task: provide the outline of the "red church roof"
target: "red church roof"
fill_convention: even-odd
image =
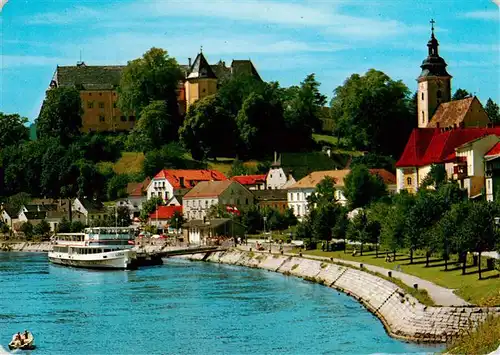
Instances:
[[[149,215],[150,220],[151,219],[169,219],[173,216],[175,212],[178,212],[182,214],[182,206],[159,206],[157,210]]]
[[[459,128],[446,131],[442,131],[437,128],[416,128],[412,132],[402,155],[398,162],[396,163],[396,167],[409,167],[429,165],[435,163],[442,163],[450,161],[455,158],[455,149],[461,145],[486,135],[493,134],[500,136],[500,126],[493,128]]]
[[[485,157],[490,157],[500,155],[500,142],[498,143],[496,143],[485,155]]]
[[[262,174],[264,175],[251,175],[233,176],[231,179],[241,184],[242,185],[252,185],[264,183],[266,182],[266,174]]]
[[[220,172],[216,170],[171,170],[163,169],[153,178],[156,179],[165,178],[171,184],[174,189],[187,188],[191,188],[195,186],[198,182],[203,181],[220,181],[227,180],[226,176]]]

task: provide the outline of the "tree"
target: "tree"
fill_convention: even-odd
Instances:
[[[172,226],[178,231],[186,221],[182,213],[178,211],[175,211],[173,215],[169,220],[169,225]]]
[[[433,186],[437,188],[443,184],[446,183],[447,179],[447,173],[444,164],[432,164],[429,172],[422,182],[421,187],[424,188],[428,186]]]
[[[293,87],[287,90],[283,94],[284,100],[283,104],[285,124],[287,128],[288,137],[285,143],[289,143],[289,150],[296,149],[297,146],[302,147],[310,147],[312,143],[312,133],[321,131],[321,111],[327,101],[325,96],[319,92],[320,83],[316,79],[314,74],[310,74],[301,82],[300,87]]]
[[[283,109],[278,90],[277,84],[268,84],[262,93],[251,92],[244,101],[242,106],[237,115],[236,120],[241,144],[239,152],[246,155],[251,153],[252,157],[261,157],[271,153],[282,146],[283,137],[285,129],[285,123],[283,117]]]
[[[20,229],[20,230],[24,235],[27,239],[31,239],[33,236],[33,225],[29,221],[21,224]]]
[[[246,226],[246,232],[250,234],[254,234],[258,231],[262,230],[263,222],[262,216],[257,206],[251,204],[247,209],[243,210],[241,216],[241,220],[242,224]]]
[[[24,141],[29,140],[29,129],[26,125],[28,119],[17,114],[5,114],[0,111],[0,150],[5,147],[16,144],[20,144]]]
[[[388,171],[395,172],[395,160],[388,156],[384,156],[369,152],[368,153],[361,155],[353,157],[350,166],[352,168],[357,165],[363,165],[370,169],[374,168],[385,169]]]
[[[236,123],[229,113],[220,104],[216,96],[212,95],[196,101],[189,108],[182,126],[179,130],[180,139],[185,148],[189,150],[193,158],[197,160],[204,160],[210,157],[215,158],[218,156],[226,156],[234,154],[236,144],[237,130]],[[224,131],[224,139],[221,139],[220,133]]]
[[[20,192],[7,198],[6,205],[10,207],[12,210],[17,211],[15,212],[20,211],[22,205],[25,205],[29,203],[32,199],[32,198],[29,194],[24,192]]]
[[[235,159],[232,164],[230,170],[228,174],[229,177],[245,175],[249,175],[251,172],[249,168],[245,166],[241,160],[237,159]]]
[[[72,226],[72,224],[65,218],[67,217],[63,217],[61,221],[57,226],[57,232],[60,233],[67,233],[71,232]]]
[[[73,221],[70,225],[70,231],[73,233],[78,233],[83,231],[85,227],[85,225],[80,221]]]
[[[115,212],[115,217],[116,219],[115,224],[119,224],[118,225],[123,227],[130,226],[132,221],[130,217],[131,213],[129,207],[125,206],[118,206]]]
[[[336,189],[335,186],[336,181],[332,177],[327,176],[323,179],[316,185],[314,193],[310,194],[307,198],[308,204],[308,210],[310,211],[319,206],[321,206],[336,202],[337,200],[335,196]]]
[[[180,123],[177,117],[173,117],[169,111],[165,101],[152,101],[149,105],[145,106],[142,110],[138,121],[129,135],[127,143],[128,150],[147,152],[155,149],[167,143],[178,139],[178,131]]]
[[[160,170],[165,169],[180,169],[187,168],[186,160],[183,157],[186,152],[179,144],[175,142],[171,142],[157,150],[153,150],[146,153],[143,165],[143,174],[146,176],[153,176],[157,174]]]
[[[465,99],[466,98],[471,96],[471,95],[467,90],[460,88],[458,88],[455,92],[452,97],[452,101]]]
[[[360,255],[363,256],[363,245],[367,243],[371,243],[376,244],[377,250],[377,257],[378,255],[378,247],[380,231],[381,227],[377,220],[371,219],[366,211],[362,209],[353,217],[348,226],[347,231],[347,237],[349,240],[356,241],[360,243]]]
[[[149,50],[140,58],[130,61],[122,72],[119,89],[119,98],[118,105],[122,112],[134,113],[138,117],[143,109],[153,101],[159,100],[164,102],[167,108],[168,115],[174,123],[179,115],[177,99],[177,91],[179,84],[183,79],[183,74],[176,60],[168,55],[167,51],[154,47]]]
[[[246,98],[252,93],[262,93],[267,84],[259,80],[255,76],[244,74],[234,75],[221,80],[221,86],[218,90],[216,95],[219,103],[232,117],[236,117],[242,106]]]
[[[331,240],[332,236],[332,231],[336,224],[338,219],[341,214],[341,209],[339,204],[334,202],[323,204],[318,205],[314,210],[310,211],[311,228],[312,234],[316,239],[327,241],[327,242]]]
[[[126,196],[127,185],[129,182],[129,176],[126,174],[119,174],[111,176],[107,183],[107,196],[110,201],[116,200],[117,198],[121,198]]]
[[[335,123],[340,135],[344,137],[352,148],[360,150],[367,150],[373,153],[399,158],[409,135],[416,123],[415,117],[412,113],[412,100],[410,91],[402,81],[395,81],[381,71],[371,69],[363,75],[353,74],[347,79],[342,86],[337,87],[334,92],[334,96],[331,102],[332,116],[336,121]]]
[[[40,223],[39,223],[33,227],[33,232],[34,234],[39,236],[46,237],[50,231],[50,226],[45,220],[41,220]]]
[[[352,209],[360,207],[364,207],[382,197],[387,195],[387,188],[385,184],[379,176],[371,174],[369,170],[364,165],[355,165],[350,172],[344,179],[344,195],[349,203],[349,207]]]
[[[70,144],[74,139],[80,136],[80,130],[82,126],[82,118],[83,110],[79,92],[76,88],[64,87],[58,87],[47,91],[45,99],[39,116],[35,122],[37,126],[37,134],[38,138],[51,137],[57,138],[61,144],[66,145]]]
[[[219,204],[215,204],[215,205],[210,206],[206,214],[207,218],[211,219],[212,218],[230,218],[231,216],[224,205]]]
[[[142,221],[146,221],[149,217],[150,214],[156,211],[157,207],[163,205],[164,201],[159,197],[151,197],[150,199],[146,201],[142,204],[142,208],[140,213],[140,217]]]
[[[494,102],[490,97],[487,101],[484,109],[488,116],[491,122],[495,124],[499,124],[500,122],[500,110],[499,105]]]

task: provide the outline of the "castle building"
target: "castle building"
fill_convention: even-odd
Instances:
[[[95,131],[102,132],[128,131],[133,128],[137,119],[134,115],[127,115],[121,112],[117,105],[118,97],[118,89],[122,73],[125,67],[116,65],[100,66],[91,66],[79,61],[76,66],[57,66],[48,89],[59,87],[73,87],[79,90],[83,110],[81,131],[86,133]],[[258,79],[262,80],[251,60],[233,60],[229,68],[222,59],[216,64],[210,65],[201,51],[192,63],[189,57],[189,64],[179,66],[186,77],[180,84],[177,92],[179,111],[183,116],[188,107],[197,100],[216,93],[221,81],[236,75],[251,75]]]
[[[418,128],[414,129],[400,158],[396,164],[397,172],[397,191],[406,190],[410,192],[416,192],[430,171],[432,165],[437,164],[444,166],[450,179],[458,180],[460,185],[469,191],[469,196],[475,196],[484,184],[484,173],[476,168],[464,169],[468,166],[483,166],[483,155],[498,141],[494,138],[484,138],[489,135],[500,136],[500,127],[490,127],[490,121],[479,100],[475,97],[468,97],[464,99],[451,101],[451,76],[446,69],[447,64],[438,54],[438,42],[434,33],[433,21],[432,20],[431,38],[428,43],[428,55],[421,65],[422,70],[420,75],[417,79],[418,85],[418,110],[417,114]]]

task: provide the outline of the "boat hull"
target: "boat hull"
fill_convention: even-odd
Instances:
[[[119,269],[123,270],[130,269],[137,269],[137,264],[136,253],[131,250],[125,250],[120,252],[95,254],[93,258],[87,258],[61,253],[50,252],[48,256],[49,261],[55,264],[66,266],[83,268],[98,269]]]

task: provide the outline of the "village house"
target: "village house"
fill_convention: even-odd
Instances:
[[[255,202],[259,209],[263,209],[267,207],[276,209],[282,213],[284,213],[288,208],[287,194],[287,190],[281,189],[277,190],[256,190],[252,191],[255,198]]]
[[[183,226],[170,226],[170,220],[176,212],[182,214],[182,206],[158,206],[154,212],[149,215],[148,224],[155,227],[160,230],[165,231],[174,230],[176,231]]]
[[[496,143],[484,156],[485,164],[485,173],[486,187],[485,192],[487,201],[494,201],[499,193],[500,189],[500,143]]]
[[[265,190],[266,188],[266,174],[263,174],[259,175],[247,175],[235,176],[231,177],[231,180],[235,181],[246,187],[247,189],[252,190]]]
[[[7,205],[2,204],[0,208],[0,217],[1,221],[5,224],[12,230],[13,230],[13,226],[18,222],[18,217],[19,211]]]
[[[81,198],[74,198],[72,208],[72,213],[77,212],[75,214],[82,213],[84,217],[84,225],[91,225],[93,220],[102,220],[106,218],[109,214],[108,210],[105,207],[102,202],[98,201]]]
[[[134,114],[127,114],[121,111],[118,106],[118,89],[125,66],[119,65],[91,66],[80,60],[75,66],[57,66],[49,85],[48,90],[59,87],[70,87],[75,88],[79,91],[83,110],[81,132],[101,131],[128,131],[133,128],[137,119]],[[204,55],[200,52],[193,63],[188,58],[188,63],[180,66],[185,78],[179,82],[177,97],[180,115],[184,115],[188,106],[197,100],[216,93],[220,81],[232,76],[242,74],[251,75],[260,80],[261,79],[253,63],[249,60],[233,60],[228,68],[223,60],[213,65],[209,65]]]
[[[311,173],[287,189],[287,197],[288,207],[292,209],[296,217],[301,220],[309,213],[308,202],[308,197],[315,192],[316,187],[321,181],[327,177],[333,178],[335,185],[335,194],[334,196],[337,202],[343,205],[347,205],[347,200],[343,192],[345,177],[349,174],[351,170],[347,169],[341,170],[317,171]],[[386,185],[389,193],[394,193],[396,186],[396,177],[390,172],[384,169],[369,169],[370,173],[379,177]]]
[[[500,128],[490,127],[490,121],[479,100],[475,97],[470,97],[460,100],[451,101],[451,77],[446,70],[447,63],[438,54],[438,42],[432,29],[431,39],[428,43],[428,56],[421,65],[422,71],[417,80],[418,84],[417,102],[418,110],[418,128],[414,129],[400,158],[396,164],[397,191],[406,190],[412,193],[416,192],[430,171],[433,164],[439,164],[444,165],[449,177],[459,180],[462,187],[467,189],[470,197],[474,197],[479,195],[484,186],[484,175],[483,156],[495,143],[496,137],[483,138],[488,135],[499,136]]]
[[[200,220],[207,217],[207,213],[210,207],[217,205],[224,206],[235,206],[240,210],[243,208],[254,204],[254,197],[252,193],[242,185],[235,181],[227,180],[222,181],[204,181],[199,183],[184,196],[182,203],[184,217],[188,220],[196,219]]]
[[[152,179],[147,188],[147,198],[148,200],[154,197],[158,197],[164,200],[166,205],[174,204],[175,205],[179,205],[179,197],[189,190],[196,186],[199,183],[205,181],[220,181],[227,180],[226,176],[216,170],[173,170],[163,169]],[[175,196],[175,201],[172,200]],[[182,194],[178,195],[180,191]]]
[[[147,188],[151,180],[148,176],[143,182],[135,182],[127,184],[127,197],[116,200],[116,207],[125,207],[129,209],[130,213],[130,219],[138,218],[140,214],[142,207],[142,203],[146,201]]]
[[[235,238],[240,237],[244,237],[245,233],[245,229],[242,224],[230,218],[215,218],[209,219],[206,218],[202,219],[191,220],[183,224],[183,235],[190,245],[215,245],[229,239],[233,240]]]

